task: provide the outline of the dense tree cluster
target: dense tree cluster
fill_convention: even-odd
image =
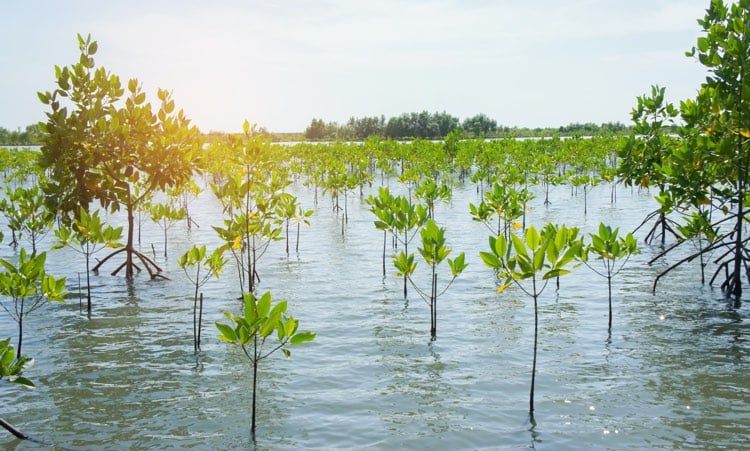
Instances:
[[[586,123],[571,123],[566,126],[562,126],[558,129],[561,134],[578,134],[591,136],[609,132],[615,134],[626,132],[628,128],[626,125],[619,122],[614,122],[602,123],[600,126],[594,123],[588,122]]]
[[[482,113],[461,120],[445,112],[430,113],[423,111],[402,114],[388,119],[383,116],[377,116],[357,118],[352,117],[343,125],[314,118],[304,132],[304,139],[318,141],[353,140],[361,141],[371,136],[377,136],[399,140],[406,139],[443,139],[454,129],[460,130],[465,137],[503,138],[508,137],[551,137],[556,135],[573,136],[627,135],[631,128],[619,122],[609,122],[598,125],[594,123],[572,123],[565,126],[541,128],[523,128],[498,125],[497,121]],[[277,137],[277,140],[288,140],[289,137]]]
[[[311,140],[363,140],[371,136],[378,136],[399,139],[417,138],[428,139],[439,139],[444,137],[452,130],[460,127],[459,119],[444,112],[438,113],[430,113],[426,111],[418,113],[405,113],[387,120],[384,115],[358,118],[352,117],[343,126],[333,122],[326,123],[321,119],[314,118],[305,131],[305,138]]]
[[[40,134],[38,125],[34,124],[26,127],[24,131],[19,130],[17,131],[10,131],[4,128],[0,127],[0,145],[17,146],[21,146],[36,145],[40,143]]]
[[[462,129],[466,132],[472,133],[473,135],[478,137],[490,134],[496,131],[497,127],[497,122],[484,114],[481,113],[463,120]]]

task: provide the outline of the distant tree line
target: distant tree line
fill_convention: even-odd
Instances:
[[[38,145],[41,141],[41,135],[37,124],[27,126],[22,132],[20,129],[16,131],[10,131],[0,126],[0,146],[21,146]]]
[[[562,134],[572,134],[595,135],[610,132],[608,133],[619,134],[624,133],[628,131],[628,126],[625,125],[619,122],[614,122],[602,123],[600,126],[594,123],[588,122],[586,123],[572,123],[566,126],[559,127],[559,132]]]
[[[293,141],[303,139],[316,141],[331,140],[364,140],[371,136],[377,136],[395,139],[444,139],[451,130],[459,130],[464,137],[482,137],[491,138],[514,137],[540,137],[558,135],[572,135],[595,136],[615,134],[620,135],[628,135],[630,127],[618,122],[609,122],[598,125],[594,123],[573,123],[555,128],[524,128],[499,126],[495,120],[482,113],[466,118],[462,122],[456,117],[444,112],[431,113],[424,111],[419,113],[405,113],[387,120],[385,116],[352,117],[343,125],[314,118],[303,134],[293,133],[273,133],[264,129],[260,130],[276,141]],[[13,132],[0,126],[0,146],[28,146],[41,144],[41,136],[38,124],[33,124]],[[209,132],[208,137],[223,136],[227,133]]]
[[[371,136],[378,136],[395,139],[442,139],[453,130],[460,130],[465,137],[481,137],[494,138],[516,136],[591,135],[628,134],[629,127],[619,122],[604,123],[600,125],[592,123],[574,123],[556,128],[524,128],[499,126],[495,120],[482,113],[466,118],[462,122],[457,118],[445,112],[430,113],[426,111],[405,113],[386,120],[385,115],[359,118],[352,117],[343,125],[333,122],[326,122],[322,119],[314,118],[304,132],[304,138],[308,140],[363,140]]]

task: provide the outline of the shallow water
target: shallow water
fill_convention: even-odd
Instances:
[[[257,439],[254,444],[249,436],[250,366],[238,350],[216,340],[213,322],[223,319],[222,310],[239,311],[237,278],[233,267],[204,288],[206,306],[202,352],[197,358],[192,351],[192,291],[175,260],[193,242],[215,246],[218,241],[209,225],[221,223],[220,208],[207,192],[190,206],[201,227],[188,233],[182,223],[171,230],[168,260],[162,256],[161,230],[144,223],[144,251],[154,250],[170,281],[150,281],[142,275],[131,285],[105,271],[92,279],[94,307],[91,321],[79,314],[77,278],[84,262],[71,250],[53,251],[48,258],[48,271],[68,277],[71,296],[65,304],[49,305],[25,322],[24,352],[37,360],[27,374],[39,387],[32,391],[0,383],[0,415],[34,437],[66,449],[142,449],[165,448],[222,449],[573,449],[739,449],[746,445],[750,423],[750,325],[746,303],[733,309],[719,290],[701,286],[695,263],[672,273],[650,294],[655,275],[677,256],[649,267],[645,264],[660,248],[645,245],[614,281],[614,328],[608,340],[606,282],[582,266],[563,278],[558,292],[551,283],[540,300],[540,329],[534,429],[527,418],[533,332],[533,303],[515,288],[496,295],[492,272],[483,266],[477,252],[486,249],[489,232],[469,217],[468,203],[480,201],[474,184],[457,188],[450,204],[439,205],[436,214],[455,253],[465,251],[470,266],[438,302],[438,339],[430,342],[428,306],[412,290],[404,301],[400,278],[381,276],[382,234],[373,228],[373,218],[356,192],[348,196],[349,220],[342,238],[340,217],[333,214],[329,197],[321,197],[310,227],[301,229],[300,251],[287,258],[282,241],[274,244],[260,262],[260,292],[271,290],[275,299],[289,299],[289,312],[300,320],[301,328],[319,333],[315,341],[293,349],[291,360],[275,354],[261,366]],[[594,231],[600,220],[631,231],[655,205],[649,193],[619,187],[616,205],[610,204],[609,187],[601,184],[587,195],[588,215],[583,214],[583,193],[571,197],[570,187],[557,187],[547,208],[540,190],[531,205],[528,222],[541,226],[548,220]],[[2,432],[0,447],[7,449],[44,449],[48,446],[17,440]],[[0,337],[16,336],[15,323],[0,314]],[[305,206],[312,209],[312,194],[299,187],[296,191]],[[11,258],[13,251],[3,244],[0,255]]]

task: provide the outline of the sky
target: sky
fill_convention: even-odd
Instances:
[[[118,0],[4,0],[0,5],[0,63],[0,126],[11,130],[44,120],[47,107],[38,100],[37,92],[55,89],[54,67],[75,64],[79,54],[76,34],[91,35],[98,43],[96,62],[125,81],[137,77],[155,105],[157,87],[171,90],[177,106],[203,131],[239,132],[245,120],[275,132],[303,132],[314,117],[343,124],[351,117],[380,116],[387,118],[410,112],[448,112],[461,120],[482,113],[509,127],[556,127],[578,122],[628,122],[637,97],[650,92],[650,85],[664,86],[671,103],[694,96],[708,72],[695,59],[684,56],[701,34],[697,19],[703,16],[710,0],[472,0],[406,1],[310,0],[280,1]]]

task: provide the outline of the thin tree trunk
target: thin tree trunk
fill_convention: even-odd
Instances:
[[[536,289],[536,277],[532,278],[533,286],[534,312],[534,331],[533,354],[532,371],[530,393],[529,410],[529,414],[533,422],[534,406],[534,399],[535,379],[537,356],[538,323],[538,295]]]
[[[193,324],[194,340],[194,352],[198,352],[199,348],[198,335],[199,334],[197,326],[198,321],[197,314],[197,309],[199,284],[198,283],[200,275],[200,266],[199,264],[196,273],[196,279],[194,298]]]
[[[404,252],[407,257],[408,257],[408,231],[405,232],[404,248]],[[408,278],[405,274],[403,282],[403,287],[404,299],[407,299],[407,282]]]
[[[385,280],[386,276],[386,248],[387,236],[387,232],[388,231],[384,230],[383,251],[382,261],[383,277]]]
[[[90,268],[89,270],[90,263],[90,259],[89,244],[87,241],[86,246],[86,271],[87,293],[87,313],[88,319],[91,319],[92,305],[91,297],[90,274]]]
[[[198,323],[197,336],[198,334],[197,343],[197,347],[198,351],[200,351],[201,333],[202,325],[202,321],[203,299],[203,293],[200,293],[199,298],[199,304]]]
[[[253,437],[255,437],[256,425],[256,406],[257,390],[257,386],[258,358],[258,350],[257,335],[254,339],[253,371],[253,391],[252,398],[251,421],[251,433]]]
[[[736,234],[734,248],[734,268],[732,276],[733,280],[732,294],[738,301],[741,297],[742,291],[741,283],[742,263],[742,253],[743,249],[742,236],[742,232],[744,216],[743,210],[744,186],[744,173],[737,184],[738,205],[737,209]]]
[[[611,279],[611,275],[608,275],[607,279],[608,283],[608,288],[609,310],[609,317],[608,328],[610,332],[612,328],[612,315],[613,317],[612,310],[612,289],[611,285],[612,283]]]
[[[23,299],[21,299],[21,310],[19,316],[18,323],[19,327],[18,336],[18,343],[16,357],[16,362],[21,358],[22,354],[23,329]]]
[[[131,200],[131,196],[128,187],[127,219],[128,221],[128,232],[126,248],[126,263],[125,267],[126,271],[126,279],[131,280],[135,279],[133,270],[134,266],[133,260],[134,246],[134,217],[133,206]]]
[[[431,333],[432,341],[436,339],[437,313],[437,275],[433,264],[433,273],[431,293]]]
[[[297,223],[296,240],[296,244],[295,249],[296,253],[299,253],[299,245],[300,229],[300,225],[301,224]]]

